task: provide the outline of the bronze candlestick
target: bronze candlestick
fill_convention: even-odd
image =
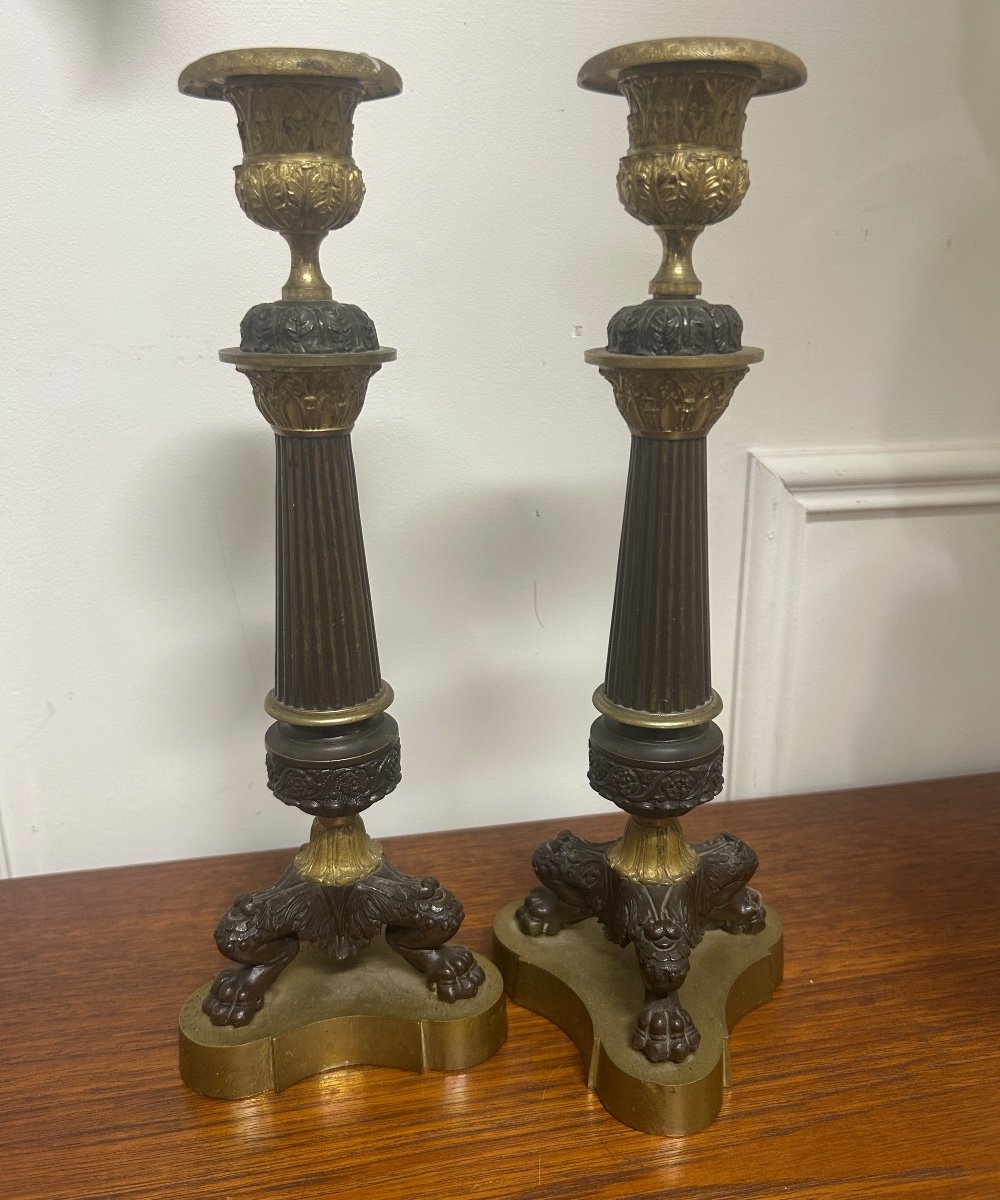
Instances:
[[[718,794],[722,786],[723,738],[713,719],[723,706],[711,685],[707,553],[706,436],[761,350],[741,345],[742,320],[731,306],[704,302],[691,260],[693,243],[705,225],[725,219],[739,207],[750,181],[741,148],[746,106],[753,96],[795,88],[805,81],[805,68],[793,54],[761,42],[710,38],[643,42],[607,51],[583,65],[579,86],[628,98],[630,147],[617,174],[620,199],[629,213],[657,230],[663,246],[662,265],[650,284],[651,300],[618,311],[608,326],[608,345],[584,355],[610,383],[632,439],[606,674],[593,699],[600,715],[591,727],[589,784],[629,815],[623,835],[612,843],[590,843],[565,832],[536,849],[532,863],[542,886],[497,916],[496,950],[511,998],[555,1020],[569,1032],[589,1062],[589,1081],[610,1111],[627,1124],[655,1133],[693,1133],[716,1116],[728,1070],[727,1030],[747,1011],[769,998],[781,978],[781,925],[748,884],[758,864],[753,850],[728,833],[700,845],[687,844],[678,818]],[[638,959],[638,974],[621,949],[631,943]]]
[[[496,969],[450,941],[464,919],[460,901],[433,878],[410,878],[393,867],[366,832],[360,815],[401,781],[398,725],[387,713],[394,692],[381,678],[350,437],[370,379],[396,352],[380,345],[373,322],[359,307],[334,300],[319,267],[319,245],[328,232],[350,222],[359,211],[365,188],[352,154],[353,116],[358,103],[398,94],[402,83],[394,68],[369,56],[322,50],[250,49],[211,55],[188,66],[178,81],[182,93],[233,103],[245,157],[235,169],[237,199],[250,220],[281,233],[291,250],[291,270],[280,301],[253,306],[242,321],[240,346],[219,353],[249,380],[256,405],[276,434],[276,685],[264,704],[274,722],[266,733],[268,787],[278,799],[314,817],[309,840],[274,886],[237,898],[216,929],[218,949],[234,963],[190,998],[181,1015],[181,1074],[189,1086],[207,1094],[232,1098],[278,1087],[331,1067],[359,1061],[419,1069],[463,1069],[493,1054],[506,1036],[502,984]],[[353,960],[385,928],[385,941]]]

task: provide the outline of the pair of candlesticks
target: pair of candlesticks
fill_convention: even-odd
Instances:
[[[333,1066],[362,1062],[416,1069],[464,1070],[494,1054],[506,1037],[504,994],[562,1025],[583,1053],[589,1082],[613,1116],[658,1135],[694,1132],[715,1118],[728,1072],[727,1030],[747,1011],[769,998],[782,977],[781,924],[749,884],[758,860],[747,844],[725,833],[699,846],[686,842],[678,818],[718,794],[723,782],[722,702],[711,686],[708,618],[706,436],[761,350],[741,345],[742,321],[732,306],[704,302],[690,257],[696,236],[739,207],[750,181],[740,142],[749,99],[798,87],[807,77],[800,59],[777,46],[750,40],[688,38],[637,43],[598,54],[580,69],[580,86],[627,97],[630,149],[620,163],[617,188],[624,207],[661,237],[664,257],[645,301],[618,311],[609,324],[607,346],[584,355],[611,384],[632,443],[606,673],[593,698],[599,714],[590,731],[590,786],[629,815],[620,839],[594,844],[564,832],[534,851],[538,888],[499,912],[494,926],[496,966],[451,942],[464,917],[460,901],[432,877],[412,878],[394,868],[365,830],[360,814],[400,783],[400,744],[389,685],[381,678],[350,438],[372,376],[395,357],[360,307],[333,300],[317,258],[324,235],[357,216],[365,188],[351,153],[357,104],[400,92],[397,71],[369,55],[302,49],[242,49],[204,57],[181,73],[181,92],[234,104],[245,158],[235,169],[238,202],[252,221],[281,233],[291,250],[291,270],[280,301],[255,305],[242,320],[240,345],[219,355],[249,379],[256,405],[276,433],[276,683],[265,702],[268,787],[279,800],[314,816],[309,839],[274,886],[237,898],[215,931],[219,950],[234,963],[189,999],[181,1015],[181,1074],[200,1093],[231,1099],[281,1087]]]

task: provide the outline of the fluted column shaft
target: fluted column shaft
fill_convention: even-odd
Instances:
[[[707,703],[711,696],[707,530],[706,442],[704,438],[672,440],[633,435],[605,681],[605,694],[613,703],[629,709],[658,713],[682,712]]]
[[[631,451],[605,678],[593,699],[601,715],[591,727],[588,779],[594,789],[636,818],[671,820],[713,797],[722,786],[723,738],[714,720],[723,703],[712,687],[710,655],[707,501],[707,435],[759,352],[749,348],[726,353],[669,356],[596,350],[587,354],[612,384],[617,405],[632,432]]]
[[[223,352],[249,377],[257,406],[276,434],[276,588],[275,687],[265,700],[265,710],[276,720],[266,733],[268,785],[276,797],[319,818],[354,817],[393,789],[401,778],[398,726],[386,711],[393,699],[392,689],[381,678],[350,434],[361,411],[370,377],[396,352],[380,347],[334,353],[236,350]],[[266,338],[270,344],[305,329],[319,337],[376,336],[365,314],[333,302],[303,310],[281,301],[262,315],[255,309],[244,322],[243,339]]]
[[[276,436],[276,601],[275,698],[281,705],[304,710],[347,709],[372,699],[379,692],[381,681],[350,434],[346,433],[324,437]]]

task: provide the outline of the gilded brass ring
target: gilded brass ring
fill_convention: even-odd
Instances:
[[[613,353],[603,348],[592,348],[584,352],[584,362],[606,369],[668,370],[672,371],[730,369],[759,363],[764,358],[764,351],[759,347],[745,346],[738,350],[721,354],[689,355],[637,355]]]
[[[204,57],[186,67],[179,77],[178,86],[182,93],[200,98],[225,100],[224,91],[229,81],[240,78],[327,78],[356,83],[365,101],[396,95],[401,91],[402,83],[397,71],[386,63],[369,55],[322,49],[276,48],[246,48],[216,53]]]
[[[710,700],[696,708],[673,713],[655,713],[632,709],[614,703],[606,694],[602,683],[593,693],[593,702],[598,711],[605,716],[622,724],[643,728],[660,729],[672,729],[687,728],[711,722],[723,710],[723,701],[713,689]]]
[[[379,691],[369,700],[351,707],[328,710],[303,709],[285,705],[276,699],[273,690],[268,693],[264,703],[265,711],[276,720],[288,724],[302,726],[334,726],[354,723],[375,716],[389,708],[394,698],[393,688],[383,680]]]
[[[619,92],[618,78],[623,72],[637,68],[669,65],[734,67],[753,70],[761,78],[757,94],[776,93],[793,89],[805,83],[807,76],[806,68],[798,56],[772,43],[748,39],[691,37],[642,41],[613,48],[589,59],[579,71],[577,81],[579,86],[589,90],[612,93]]]
[[[316,353],[300,354],[278,353],[259,353],[244,351],[237,346],[219,350],[219,359],[244,370],[293,371],[330,369],[342,367],[374,366],[396,360],[397,353],[394,347],[381,346],[377,349],[347,353]]]

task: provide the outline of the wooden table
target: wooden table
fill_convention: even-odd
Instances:
[[[220,966],[210,933],[235,894],[269,883],[289,859],[286,851],[13,880],[0,884],[3,980],[0,1008],[0,1193],[6,1200],[121,1197],[299,1198],[657,1198],[676,1195],[704,1200],[996,1200],[1000,1195],[1000,862],[1000,775],[705,807],[684,820],[692,840],[730,827],[760,852],[758,884],[786,922],[787,979],[773,1001],[741,1022],[732,1039],[734,1085],[714,1126],[687,1140],[659,1140],[618,1125],[584,1088],[580,1057],[564,1035],[542,1019],[511,1006],[509,1041],[493,1060],[463,1075],[414,1076],[384,1068],[350,1068],[298,1084],[284,1093],[240,1102],[209,1101],[184,1089],[176,1075],[176,1018],[183,999]],[[432,870],[463,897],[468,913],[462,940],[486,952],[493,911],[531,886],[530,850],[563,823],[549,822],[386,840],[394,862],[415,874]],[[584,837],[616,837],[623,818],[612,814],[571,822]]]

